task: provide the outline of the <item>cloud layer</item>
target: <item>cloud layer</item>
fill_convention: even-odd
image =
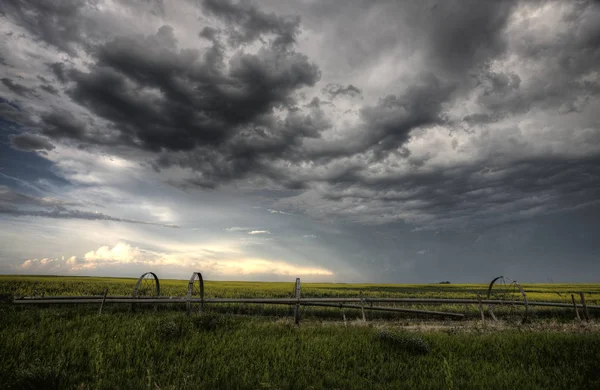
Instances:
[[[5,19],[24,32],[71,57],[72,61],[46,62],[45,89],[78,106],[77,111],[49,107],[31,114],[36,132],[15,136],[13,146],[22,150],[52,150],[55,141],[105,148],[118,146],[122,156],[145,160],[157,170],[180,169],[183,173],[173,184],[213,189],[233,182],[249,187],[304,189],[299,197],[286,199],[287,210],[323,214],[372,223],[399,221],[462,220],[467,215],[492,217],[487,204],[510,210],[526,202],[526,208],[552,211],[592,201],[598,185],[596,173],[589,172],[599,152],[597,112],[599,87],[598,5],[592,2],[452,2],[412,5],[404,3],[380,5],[386,14],[377,14],[380,24],[397,16],[404,24],[396,30],[372,32],[353,39],[364,44],[399,33],[414,40],[398,38],[393,47],[373,46],[364,54],[380,57],[399,49],[410,52],[417,67],[406,69],[406,81],[391,75],[389,88],[380,88],[380,96],[356,101],[364,93],[353,81],[343,84],[323,80],[318,58],[312,59],[298,51],[299,37],[315,38],[324,32],[315,28],[303,31],[301,17],[266,11],[251,3],[203,1],[196,10],[205,14],[193,44],[184,31],[165,23],[151,33],[131,33],[110,7],[101,12],[85,2],[68,2],[58,6],[26,2],[7,2],[3,10]],[[551,194],[528,175],[547,182],[558,169],[593,175],[573,184],[574,175],[564,175],[566,181],[556,180]],[[7,76],[2,82],[15,97],[35,99],[34,88]],[[331,20],[334,25],[347,26],[346,14],[365,9],[361,3],[350,2],[345,12]],[[166,20],[165,6],[144,9],[152,20]],[[586,193],[574,195],[569,188],[586,184]],[[128,12],[142,6],[133,1],[122,6]],[[109,23],[99,23],[109,17],[118,27],[109,33]],[[324,99],[331,99],[348,108],[344,111]],[[554,32],[548,35],[548,22],[554,22]],[[300,9],[305,17],[316,9]],[[368,5],[366,13],[374,12],[376,5]],[[570,137],[563,145],[555,142]]]
[[[144,250],[126,243],[119,243],[112,247],[104,246],[88,252],[82,257],[75,256],[56,258],[28,259],[21,264],[19,268],[32,272],[74,272],[127,265],[139,265],[156,268],[167,267],[174,267],[184,269],[201,269],[205,276],[214,277],[230,276],[235,277],[244,277],[252,275],[273,276],[313,276],[328,277],[333,276],[332,272],[324,268],[300,266],[280,261],[275,261],[257,258],[247,258],[239,253],[221,253],[210,250],[205,250],[201,252],[187,253],[183,252],[175,253],[168,253]]]
[[[368,247],[375,229],[457,234],[469,237],[510,224],[576,215],[596,208],[600,190],[600,5],[595,1],[460,0],[408,2],[348,0],[343,7],[325,2],[295,1],[112,1],[104,0],[51,2],[8,0],[0,4],[0,70],[0,152],[1,173],[0,212],[3,217],[44,218],[122,222],[163,227],[186,221],[194,202],[184,203],[181,193],[198,196],[197,206],[212,223],[218,219],[212,206],[233,219],[222,222],[216,230],[226,235],[254,242],[285,239],[285,228],[305,218],[315,225],[288,233],[302,240],[292,246],[302,252],[307,245],[324,245],[327,236],[313,227],[331,225],[345,232],[365,226],[371,233],[358,235]],[[258,204],[263,215],[234,220],[245,203]],[[425,241],[409,251],[423,261],[434,252]],[[332,239],[341,258],[353,257],[352,245]],[[225,198],[237,211],[225,212]],[[417,268],[419,263],[411,257],[405,261]],[[570,221],[582,231],[591,227]],[[97,213],[93,202],[107,209]]]

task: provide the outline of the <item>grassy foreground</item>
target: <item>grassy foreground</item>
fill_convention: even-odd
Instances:
[[[304,319],[300,327],[293,325],[287,311],[267,317],[254,317],[212,312],[186,317],[181,311],[145,309],[132,313],[123,308],[108,308],[100,317],[95,306],[73,307],[24,308],[0,304],[0,382],[3,389],[41,388],[116,389],[206,389],[221,388],[318,389],[411,388],[456,389],[506,388],[587,389],[600,388],[600,333],[595,322],[578,325],[561,317],[540,320],[533,324],[483,327],[474,321],[443,323],[438,329],[430,322],[420,324],[392,317],[387,322],[370,319],[365,326],[351,312],[346,327],[342,321],[322,321],[319,317]],[[109,287],[112,294],[129,294],[133,284],[132,280],[101,278],[28,278],[0,277],[0,294],[8,295],[21,290],[28,296],[35,281],[58,294],[76,293]],[[326,294],[352,295],[356,291],[374,289],[379,297],[386,291],[390,296],[444,294],[433,286],[323,285],[303,286],[303,293]],[[212,282],[206,288],[217,296],[290,296],[293,283],[244,284]],[[173,292],[164,295],[184,295],[185,281],[164,281],[166,288],[172,283]],[[478,286],[463,287],[451,285],[441,287],[465,295]],[[569,291],[598,291],[597,285],[563,287]]]

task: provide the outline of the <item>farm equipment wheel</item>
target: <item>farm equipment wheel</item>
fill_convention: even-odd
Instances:
[[[499,276],[492,280],[488,288],[487,297],[488,300],[497,300],[503,302],[488,304],[488,311],[495,320],[496,316],[493,310],[496,307],[503,306],[502,311],[507,317],[512,318],[518,316],[522,316],[522,322],[525,323],[527,321],[528,317],[529,308],[526,294],[518,282],[509,278],[503,276]]]
[[[202,274],[199,272],[194,272],[191,277],[189,281],[187,295],[186,311],[188,316],[193,312],[196,313],[196,312],[201,313],[203,309],[204,291],[204,284]],[[200,298],[202,302],[194,303],[189,300],[193,298]]]
[[[160,284],[159,279],[155,273],[151,272],[146,272],[140,276],[134,288],[132,296],[133,298],[146,297],[160,297]],[[132,311],[135,311],[135,304],[132,304]],[[155,310],[157,307],[155,304]]]

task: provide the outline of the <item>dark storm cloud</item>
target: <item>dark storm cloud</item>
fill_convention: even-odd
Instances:
[[[24,125],[31,124],[32,122],[29,115],[23,111],[20,107],[13,102],[9,102],[5,100],[0,97],[0,120],[11,122]]]
[[[382,98],[377,105],[364,107],[360,112],[368,133],[364,140],[367,144],[362,147],[373,148],[381,159],[386,156],[385,151],[398,148],[406,142],[412,130],[437,124],[445,124],[444,103],[449,103],[461,96],[464,92],[464,85],[472,72],[477,70],[483,65],[503,54],[506,48],[506,40],[503,33],[512,10],[516,1],[483,2],[474,0],[436,3],[428,8],[428,12],[421,12],[417,19],[419,31],[423,36],[426,67],[419,77],[402,92]],[[498,83],[491,88],[502,86]]]
[[[337,97],[341,95],[346,95],[352,97],[362,96],[362,91],[358,88],[350,84],[346,86],[343,86],[339,84],[329,84],[322,89],[322,93],[331,99],[335,99]]]
[[[29,88],[25,86],[15,82],[11,79],[6,77],[1,79],[2,83],[10,90],[15,93],[22,96],[30,95],[34,95],[35,89]]]
[[[51,1],[5,0],[0,4],[0,14],[7,16],[16,21],[18,25],[24,28],[31,33],[34,37],[43,41],[73,55],[75,54],[74,43],[82,39],[86,32],[84,28],[83,21],[80,15],[81,10],[86,6],[86,2],[77,0]]]
[[[517,2],[512,0],[487,1],[471,0],[465,0],[436,2],[418,23],[424,23],[423,29],[426,35],[428,62],[442,77],[467,74],[469,70],[503,53],[506,48],[506,37],[503,33],[512,11]]]
[[[52,86],[53,85],[46,84],[44,85],[40,85],[39,88],[53,95],[57,95],[59,94],[59,90]]]
[[[393,94],[380,99],[376,104],[361,107],[359,114],[361,121],[354,133],[343,139],[321,145],[317,150],[307,150],[306,155],[313,159],[327,161],[333,158],[346,157],[366,153],[372,153],[371,158],[366,162],[376,162],[386,157],[391,152],[407,156],[405,149],[401,149],[413,130],[422,127],[445,124],[447,120],[443,110],[443,104],[449,100],[456,88],[456,84],[442,81],[433,74],[425,74],[413,82],[408,88],[398,95]]]
[[[407,140],[411,131],[416,128],[444,123],[442,104],[448,100],[454,90],[455,86],[450,84],[445,84],[432,74],[424,76],[419,84],[415,83],[399,96],[391,95],[379,100],[377,105],[363,108],[360,113],[368,132],[365,138],[364,148],[372,148],[377,152],[382,152],[402,146]]]
[[[272,44],[276,47],[286,47],[294,43],[299,32],[300,20],[298,17],[285,17],[270,13],[262,12],[258,8],[247,2],[234,2],[230,0],[204,0],[202,5],[204,10],[210,15],[214,16],[221,20],[227,24],[226,35],[227,33],[229,43],[233,46],[251,43],[265,35],[270,34],[276,36]]]
[[[575,4],[562,17],[569,29],[549,38],[541,39],[525,26],[518,26],[513,33],[518,37],[513,44],[513,55],[519,55],[523,60],[537,64],[536,74],[524,84],[515,72],[495,72],[485,67],[474,77],[477,81],[478,102],[485,111],[482,115],[488,115],[492,121],[499,116],[505,117],[516,114],[521,114],[532,109],[558,110],[562,113],[579,112],[591,100],[600,96],[600,86],[590,75],[597,71],[600,58],[600,4],[583,1]]]
[[[56,62],[54,63],[47,64],[48,68],[51,70],[58,81],[64,84],[68,81],[67,74],[66,76],[65,63]]]
[[[25,194],[15,191],[6,186],[0,186],[0,214],[18,217],[27,216],[60,219],[70,219],[101,220],[151,225],[174,228],[178,228],[180,226],[162,224],[135,220],[118,218],[100,213],[67,208],[67,206],[73,206],[77,203],[66,202],[59,199],[38,197]],[[25,209],[19,206],[31,206]],[[46,209],[51,207],[51,210]]]
[[[318,22],[329,21],[340,31],[333,33],[344,63],[359,66],[398,52],[417,58],[418,69],[357,110],[359,122],[338,129],[323,109],[326,103],[316,99],[300,106],[297,101],[301,88],[318,86],[327,98],[363,96],[354,81],[321,85],[318,61],[296,51],[301,19],[268,12],[250,3],[206,0],[201,7],[216,25],[198,27],[193,36],[208,45],[202,50],[182,48],[172,27],[164,25],[154,34],[109,36],[97,45],[85,25],[73,21],[61,30],[54,21],[78,13],[80,7],[75,3],[45,6],[52,20],[35,26],[42,9],[27,2],[16,11],[17,1],[8,2],[7,13],[40,39],[66,50],[76,41],[81,42],[93,61],[85,68],[71,69],[65,62],[48,65],[58,81],[67,86],[66,95],[109,124],[106,133],[70,112],[55,110],[41,115],[40,131],[48,137],[101,145],[122,145],[156,155],[153,165],[157,170],[174,166],[189,168],[195,176],[187,182],[205,188],[216,188],[229,181],[246,180],[304,190],[315,188],[328,200],[348,200],[367,216],[386,215],[393,220],[411,212],[439,220],[500,213],[504,206],[515,212],[536,207],[552,209],[588,203],[596,193],[595,170],[588,155],[574,158],[580,163],[567,163],[562,156],[523,160],[527,154],[493,153],[499,140],[489,137],[473,147],[491,151],[484,162],[473,157],[455,166],[428,166],[439,150],[432,150],[426,155],[416,155],[405,146],[417,130],[440,126],[452,131],[480,132],[482,127],[517,118],[534,110],[577,114],[597,99],[600,88],[593,75],[600,60],[600,12],[596,2],[573,3],[563,18],[570,27],[545,40],[510,18],[518,5],[559,4],[550,2],[522,3],[515,1],[376,2],[348,1],[343,10],[329,2],[307,5],[302,17],[319,32]],[[394,164],[404,160],[413,171],[396,176],[370,170],[375,164]],[[380,28],[368,31],[355,24],[357,16],[369,14]],[[456,105],[469,108],[453,119],[450,111]],[[498,66],[516,55],[514,70]],[[324,134],[334,128],[343,134],[327,140]],[[536,69],[535,76],[525,77],[519,67]],[[503,172],[497,176],[481,172],[482,166]],[[243,50],[252,43],[263,45],[252,53]],[[568,189],[587,185],[593,183],[576,194]],[[555,189],[549,192],[545,186],[551,181]],[[598,127],[591,118],[584,125]],[[535,141],[521,147],[535,149]]]
[[[76,85],[68,92],[73,99],[114,124],[124,136],[138,139],[142,148],[158,151],[164,148],[172,150],[189,150],[199,146],[221,144],[239,132],[242,126],[251,126],[263,116],[269,114],[274,107],[293,104],[291,93],[297,88],[315,83],[319,77],[318,69],[299,53],[274,51],[263,47],[257,54],[236,53],[229,62],[229,71],[226,75],[222,70],[222,60],[212,61],[213,57],[202,57],[198,51],[183,49],[179,50],[171,28],[163,25],[156,35],[144,37],[120,37],[98,48],[98,62],[89,73],[74,71],[71,78]],[[220,49],[215,43],[211,49],[218,53]]]
[[[11,138],[11,143],[12,147],[18,150],[25,151],[48,150],[52,150],[55,148],[46,138],[33,134],[26,133],[17,135]]]
[[[82,139],[85,133],[85,124],[71,113],[64,110],[57,110],[43,116],[42,117],[43,128],[42,130],[44,135],[54,138],[61,138]]]
[[[365,204],[371,206],[371,223],[378,217],[388,222],[413,218],[429,228],[472,228],[479,223],[497,223],[525,219],[551,211],[555,212],[595,204],[600,197],[600,156],[593,158],[584,158],[574,161],[568,159],[548,158],[529,159],[503,164],[481,166],[474,164],[453,167],[428,173],[420,173],[374,178],[366,174],[356,174],[351,182],[337,183],[321,195],[334,203],[342,201],[355,207]]]

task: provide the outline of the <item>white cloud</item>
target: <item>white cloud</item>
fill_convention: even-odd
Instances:
[[[245,231],[249,231],[253,230],[251,228],[243,227],[234,226],[234,227],[227,228],[224,230],[231,232]]]
[[[264,234],[270,234],[270,231],[268,230],[252,230],[247,233],[251,235]]]
[[[21,264],[20,268],[32,271],[45,271],[49,272],[57,270],[72,271],[129,265],[134,264],[155,267],[167,266],[200,270],[210,276],[226,276],[235,277],[251,275],[294,276],[333,276],[334,272],[320,267],[302,266],[278,260],[272,260],[254,257],[247,257],[234,251],[232,252],[209,250],[189,252],[160,252],[143,249],[121,242],[112,247],[104,246],[88,252],[81,258],[72,256],[65,260],[65,257],[53,259],[48,258],[27,260]]]
[[[301,237],[308,239],[316,239],[317,237],[316,235],[312,234],[306,234],[308,235],[304,235]]]
[[[278,214],[289,215],[293,215],[290,213],[279,210],[272,209],[268,209],[267,211],[272,214]]]

